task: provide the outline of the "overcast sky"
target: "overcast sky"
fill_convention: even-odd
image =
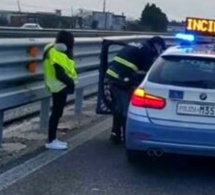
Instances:
[[[120,14],[123,12],[126,16],[135,18],[135,19],[139,18],[142,10],[147,2],[152,3],[156,3],[167,15],[169,19],[183,20],[186,16],[190,16],[210,18],[215,18],[215,0],[106,0],[106,10]],[[103,0],[19,0],[22,11],[52,11],[55,9],[62,9],[63,13],[67,15],[71,14],[71,6],[75,10],[80,8],[92,10],[102,10],[103,6]],[[0,0],[0,9],[14,10],[18,10],[17,0]]]

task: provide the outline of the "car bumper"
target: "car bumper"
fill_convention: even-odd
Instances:
[[[203,156],[215,156],[215,130],[193,129],[182,128],[165,126],[157,125],[151,123],[143,122],[128,117],[126,131],[126,149],[132,150],[147,151],[151,149],[160,150],[166,153],[183,154]]]

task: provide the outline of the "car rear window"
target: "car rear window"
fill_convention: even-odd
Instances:
[[[197,58],[191,57],[186,57],[166,56],[164,57],[160,57],[155,63],[150,74],[149,75],[148,80],[151,82],[162,84],[180,86],[185,87],[204,88],[211,89],[215,89],[215,59],[202,58],[196,57]]]

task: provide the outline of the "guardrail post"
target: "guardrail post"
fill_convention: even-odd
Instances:
[[[42,132],[48,131],[49,116],[50,106],[50,99],[52,98],[46,98],[42,100],[41,103],[40,119],[40,131],[44,131]]]
[[[2,110],[0,110],[0,149],[2,146],[3,132],[3,125],[4,111]]]
[[[80,115],[82,112],[83,97],[84,94],[83,93],[84,89],[83,91],[83,88],[80,88],[76,90],[75,97],[75,113],[76,115]]]

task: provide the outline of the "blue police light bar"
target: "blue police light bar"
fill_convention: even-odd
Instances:
[[[189,42],[193,42],[195,40],[195,36],[191,34],[189,34],[179,33],[175,35],[175,38],[180,39],[178,40]]]

